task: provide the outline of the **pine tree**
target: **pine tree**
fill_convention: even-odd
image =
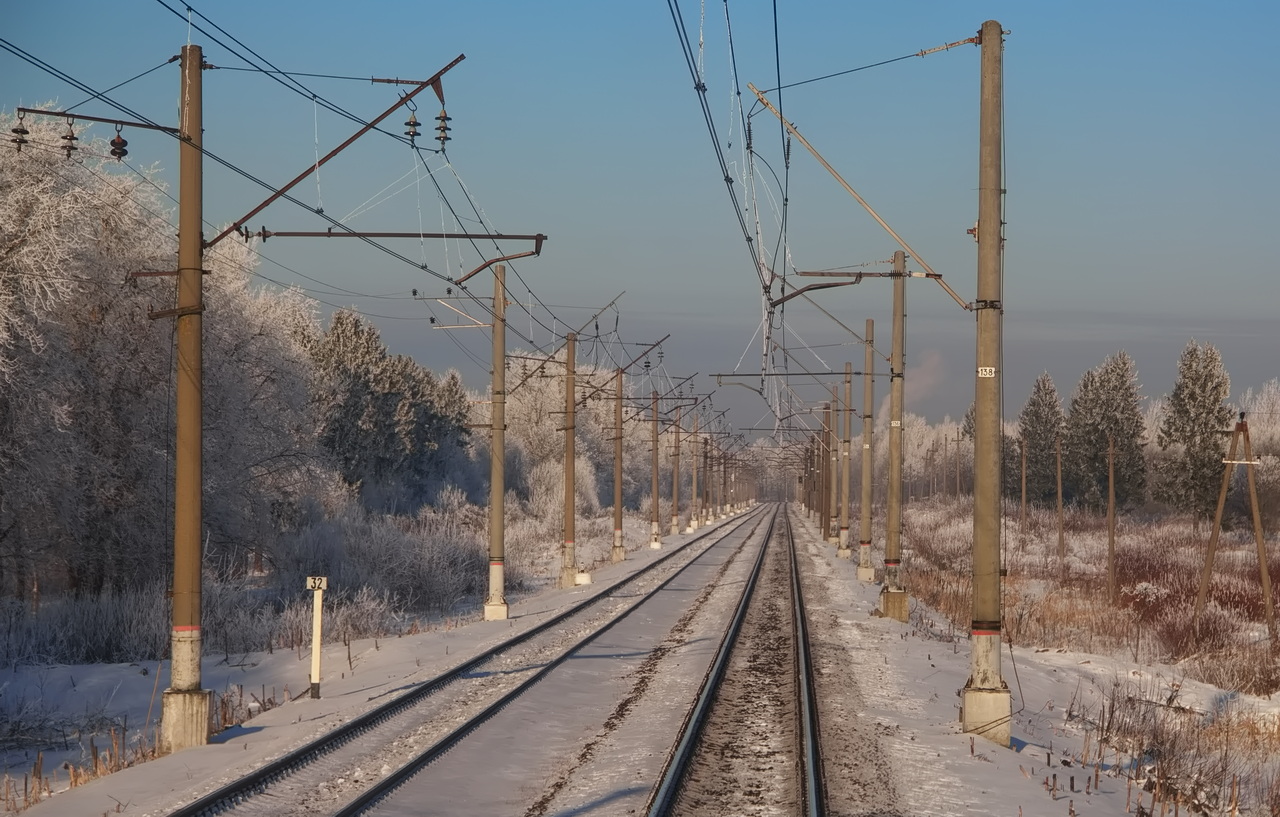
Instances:
[[[1122,507],[1135,505],[1144,499],[1146,487],[1146,461],[1144,455],[1144,427],[1133,360],[1124,351],[1120,351],[1083,376],[1072,399],[1071,409],[1067,417],[1063,449],[1065,492],[1072,501],[1095,509],[1105,507],[1107,494],[1109,440],[1115,443],[1115,487],[1117,504]]]
[[[964,416],[961,425],[961,433],[964,438],[972,442],[975,438],[976,420],[976,401],[971,403]]]
[[[1171,455],[1160,467],[1155,493],[1157,499],[1193,513],[1196,519],[1209,519],[1215,510],[1222,472],[1222,461],[1226,438],[1221,432],[1228,427],[1232,412],[1224,402],[1230,393],[1230,379],[1223,366],[1220,354],[1212,345],[1199,346],[1193,338],[1184,349],[1180,357],[1177,378],[1157,434],[1157,442],[1161,450]]]
[[[1026,451],[1026,488],[1028,501],[1037,504],[1052,504],[1056,502],[1057,484],[1057,446],[1064,429],[1064,415],[1059,397],[1051,376],[1046,372],[1037,378],[1030,396],[1019,417],[1019,437]]]

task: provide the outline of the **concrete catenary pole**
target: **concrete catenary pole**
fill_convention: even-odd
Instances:
[[[680,489],[681,407],[676,406],[675,421],[673,429],[672,464],[672,487],[671,491],[672,499],[671,534],[677,536],[680,532]]]
[[[963,691],[962,728],[1007,747],[1011,737],[1011,694],[1001,675],[1000,648],[1002,621],[1000,564],[1002,339],[1003,176],[1002,171],[1002,65],[1003,33],[998,21],[985,21],[980,32],[981,58],[981,88],[977,298],[974,304],[977,317],[974,460],[974,523],[972,566],[971,674]]]
[[[490,447],[489,548],[489,583],[484,610],[484,620],[503,620],[508,618],[508,606],[505,599],[504,574],[505,552],[504,508],[505,492],[505,368],[506,362],[505,345],[506,309],[505,266],[497,263],[494,267],[495,287],[493,303]]]
[[[721,463],[720,509],[720,517],[724,518],[728,516],[730,512],[730,504],[731,500],[729,490],[728,467],[729,467],[727,451],[722,450],[720,455]]]
[[[893,255],[894,286],[893,293],[893,316],[890,385],[890,419],[888,437],[888,477],[884,584],[881,593],[881,611],[885,616],[906,622],[908,614],[908,598],[900,580],[903,479],[903,460],[902,431],[904,391],[905,297],[905,254],[900,250]]]
[[[864,354],[864,395],[862,421],[862,441],[860,507],[860,527],[858,581],[874,582],[875,572],[871,562],[871,548],[872,526],[871,518],[873,499],[873,453],[874,367],[875,363],[874,342],[874,321],[866,319]]]
[[[578,574],[575,541],[575,521],[576,511],[575,502],[576,416],[575,412],[576,392],[575,382],[576,378],[575,361],[576,333],[571,332],[566,335],[565,385],[564,506],[562,559],[560,588],[573,588]]]
[[[210,691],[201,688],[202,520],[202,284],[203,249],[202,222],[202,48],[188,44],[181,50],[180,179],[177,317],[176,322],[176,413],[174,559],[172,595],[171,680],[162,697],[161,751],[167,753],[208,743]]]
[[[852,423],[852,362],[846,362],[844,384],[843,427],[841,454],[840,524],[837,557],[847,559],[851,558],[849,520],[851,497],[851,445]]]
[[[659,465],[659,437],[658,394],[655,389],[652,393],[652,471],[651,500],[652,504],[651,521],[651,549],[658,549],[661,545],[660,528]]]
[[[698,453],[699,417],[695,415],[691,439],[691,455],[690,460],[691,468],[690,521],[686,532],[692,532],[697,530],[699,526],[700,506],[700,499],[698,479]]]
[[[830,413],[831,425],[828,432],[830,446],[828,454],[829,490],[829,516],[827,531],[827,543],[839,545],[838,502],[841,495],[839,487],[841,438],[840,432],[841,418],[837,387],[833,385],[830,392],[832,397]]]
[[[614,539],[611,554],[611,561],[615,563],[625,560],[625,551],[623,533],[623,381],[623,371],[620,367],[615,374],[616,388],[614,412],[614,470],[613,503]]]
[[[833,484],[834,468],[833,402],[828,402],[824,405],[823,414],[822,447],[818,464],[822,477],[822,492],[821,535],[824,541],[831,543],[832,539],[831,520],[834,510],[835,488]]]

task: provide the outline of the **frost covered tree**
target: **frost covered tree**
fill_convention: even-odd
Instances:
[[[1222,462],[1226,441],[1223,431],[1229,429],[1232,412],[1226,402],[1230,392],[1230,380],[1217,349],[1209,344],[1199,345],[1193,338],[1181,353],[1174,389],[1167,398],[1164,415],[1156,435],[1157,445],[1169,455],[1161,462],[1154,491],[1156,498],[1192,513],[1197,521],[1210,518],[1215,511],[1223,467]]]
[[[1078,384],[1066,419],[1063,446],[1064,474],[1064,491],[1072,501],[1093,508],[1105,507],[1107,497],[1109,440],[1115,442],[1115,487],[1117,504],[1121,507],[1134,505],[1144,500],[1147,472],[1144,450],[1144,423],[1139,398],[1136,369],[1132,359],[1123,350],[1107,358],[1102,365],[1085,373]]]
[[[466,435],[465,391],[454,372],[441,385],[433,374],[405,355],[390,355],[376,328],[351,311],[335,311],[328,329],[317,338],[310,348],[316,371],[313,387],[313,403],[320,444],[335,463],[344,480],[358,491],[366,506],[383,510],[411,510],[430,500],[451,480],[448,471],[461,465]]]
[[[173,279],[130,277],[132,271],[173,269],[175,244],[165,202],[153,179],[127,173],[105,158],[104,143],[84,140],[80,162],[68,162],[58,149],[60,132],[52,125],[28,121],[30,143],[21,151],[0,151],[0,591],[21,595],[35,578],[81,595],[143,585],[165,576],[171,547],[173,323],[149,318],[148,312],[174,303]],[[305,490],[313,449],[305,413],[308,367],[295,333],[311,321],[311,303],[296,293],[267,293],[248,286],[256,259],[249,246],[229,242],[206,255],[204,340],[205,442],[205,531],[210,561],[232,554],[270,531],[279,503]]]
[[[1037,378],[1030,395],[1020,414],[1018,424],[1018,437],[1026,451],[1026,489],[1028,501],[1035,504],[1051,504],[1056,502],[1057,484],[1057,445],[1062,434],[1065,418],[1058,393],[1050,375],[1046,371]]]

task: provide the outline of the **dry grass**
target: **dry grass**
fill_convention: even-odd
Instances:
[[[1192,623],[1207,547],[1208,530],[1195,535],[1190,519],[1154,522],[1122,517],[1116,535],[1115,603],[1108,596],[1108,537],[1105,518],[1071,510],[1064,521],[1066,558],[1059,558],[1056,512],[1031,511],[1024,530],[1019,530],[1016,508],[1009,508],[1003,530],[1003,621],[1006,640],[1017,646],[1119,655],[1141,664],[1169,663],[1183,676],[1224,690],[1212,712],[1199,711],[1182,703],[1179,682],[1121,679],[1092,696],[1093,704],[1072,703],[1071,716],[1081,722],[1094,742],[1095,764],[1100,746],[1125,755],[1123,771],[1150,803],[1179,804],[1192,814],[1280,814],[1280,719],[1239,704],[1238,692],[1267,697],[1280,690],[1280,662],[1267,637],[1256,550],[1250,531],[1223,533],[1213,571],[1206,608],[1196,629]],[[958,634],[966,632],[971,614],[971,574],[972,520],[970,507],[932,500],[910,504],[903,517],[904,580],[912,596],[942,614]]]

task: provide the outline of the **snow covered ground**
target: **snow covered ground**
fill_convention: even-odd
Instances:
[[[876,723],[883,751],[890,757],[898,813],[905,815],[1122,815],[1151,805],[1152,796],[1119,771],[1116,753],[1108,748],[1100,765],[1092,722],[1107,694],[1117,687],[1143,695],[1154,707],[1176,703],[1209,723],[1228,703],[1280,717],[1280,703],[1237,696],[1184,679],[1173,667],[1136,665],[1114,657],[1048,650],[1004,652],[1002,668],[1013,695],[1014,743],[1009,750],[959,732],[958,695],[970,671],[967,643],[950,639],[948,627],[916,605],[909,625],[876,616],[879,587],[855,581],[856,563],[835,558],[834,548],[818,544],[811,528],[806,538],[827,591],[817,603],[838,615],[849,659],[860,681],[860,693],[852,693],[846,709]],[[321,700],[297,697],[215,736],[210,745],[132,767],[58,794],[29,810],[31,815],[163,814],[373,706],[410,684],[433,676],[661,554],[640,541],[626,562],[595,570],[595,584],[566,591],[549,589],[513,603],[511,621],[459,620],[416,635],[331,645],[325,649]],[[164,666],[118,665],[32,668],[5,671],[0,681],[4,705],[19,703],[53,718],[87,713],[127,719],[129,740],[137,742],[147,716],[158,717],[157,691],[168,681]],[[244,701],[296,697],[307,691],[308,654],[275,653],[206,660],[204,686],[224,693],[242,688]],[[65,787],[67,775],[58,764],[89,757],[88,741],[70,737],[45,751],[44,770]],[[35,750],[6,751],[3,764],[21,799],[23,780],[36,761]],[[669,545],[688,536],[665,537]],[[1131,758],[1118,758],[1127,772]]]

